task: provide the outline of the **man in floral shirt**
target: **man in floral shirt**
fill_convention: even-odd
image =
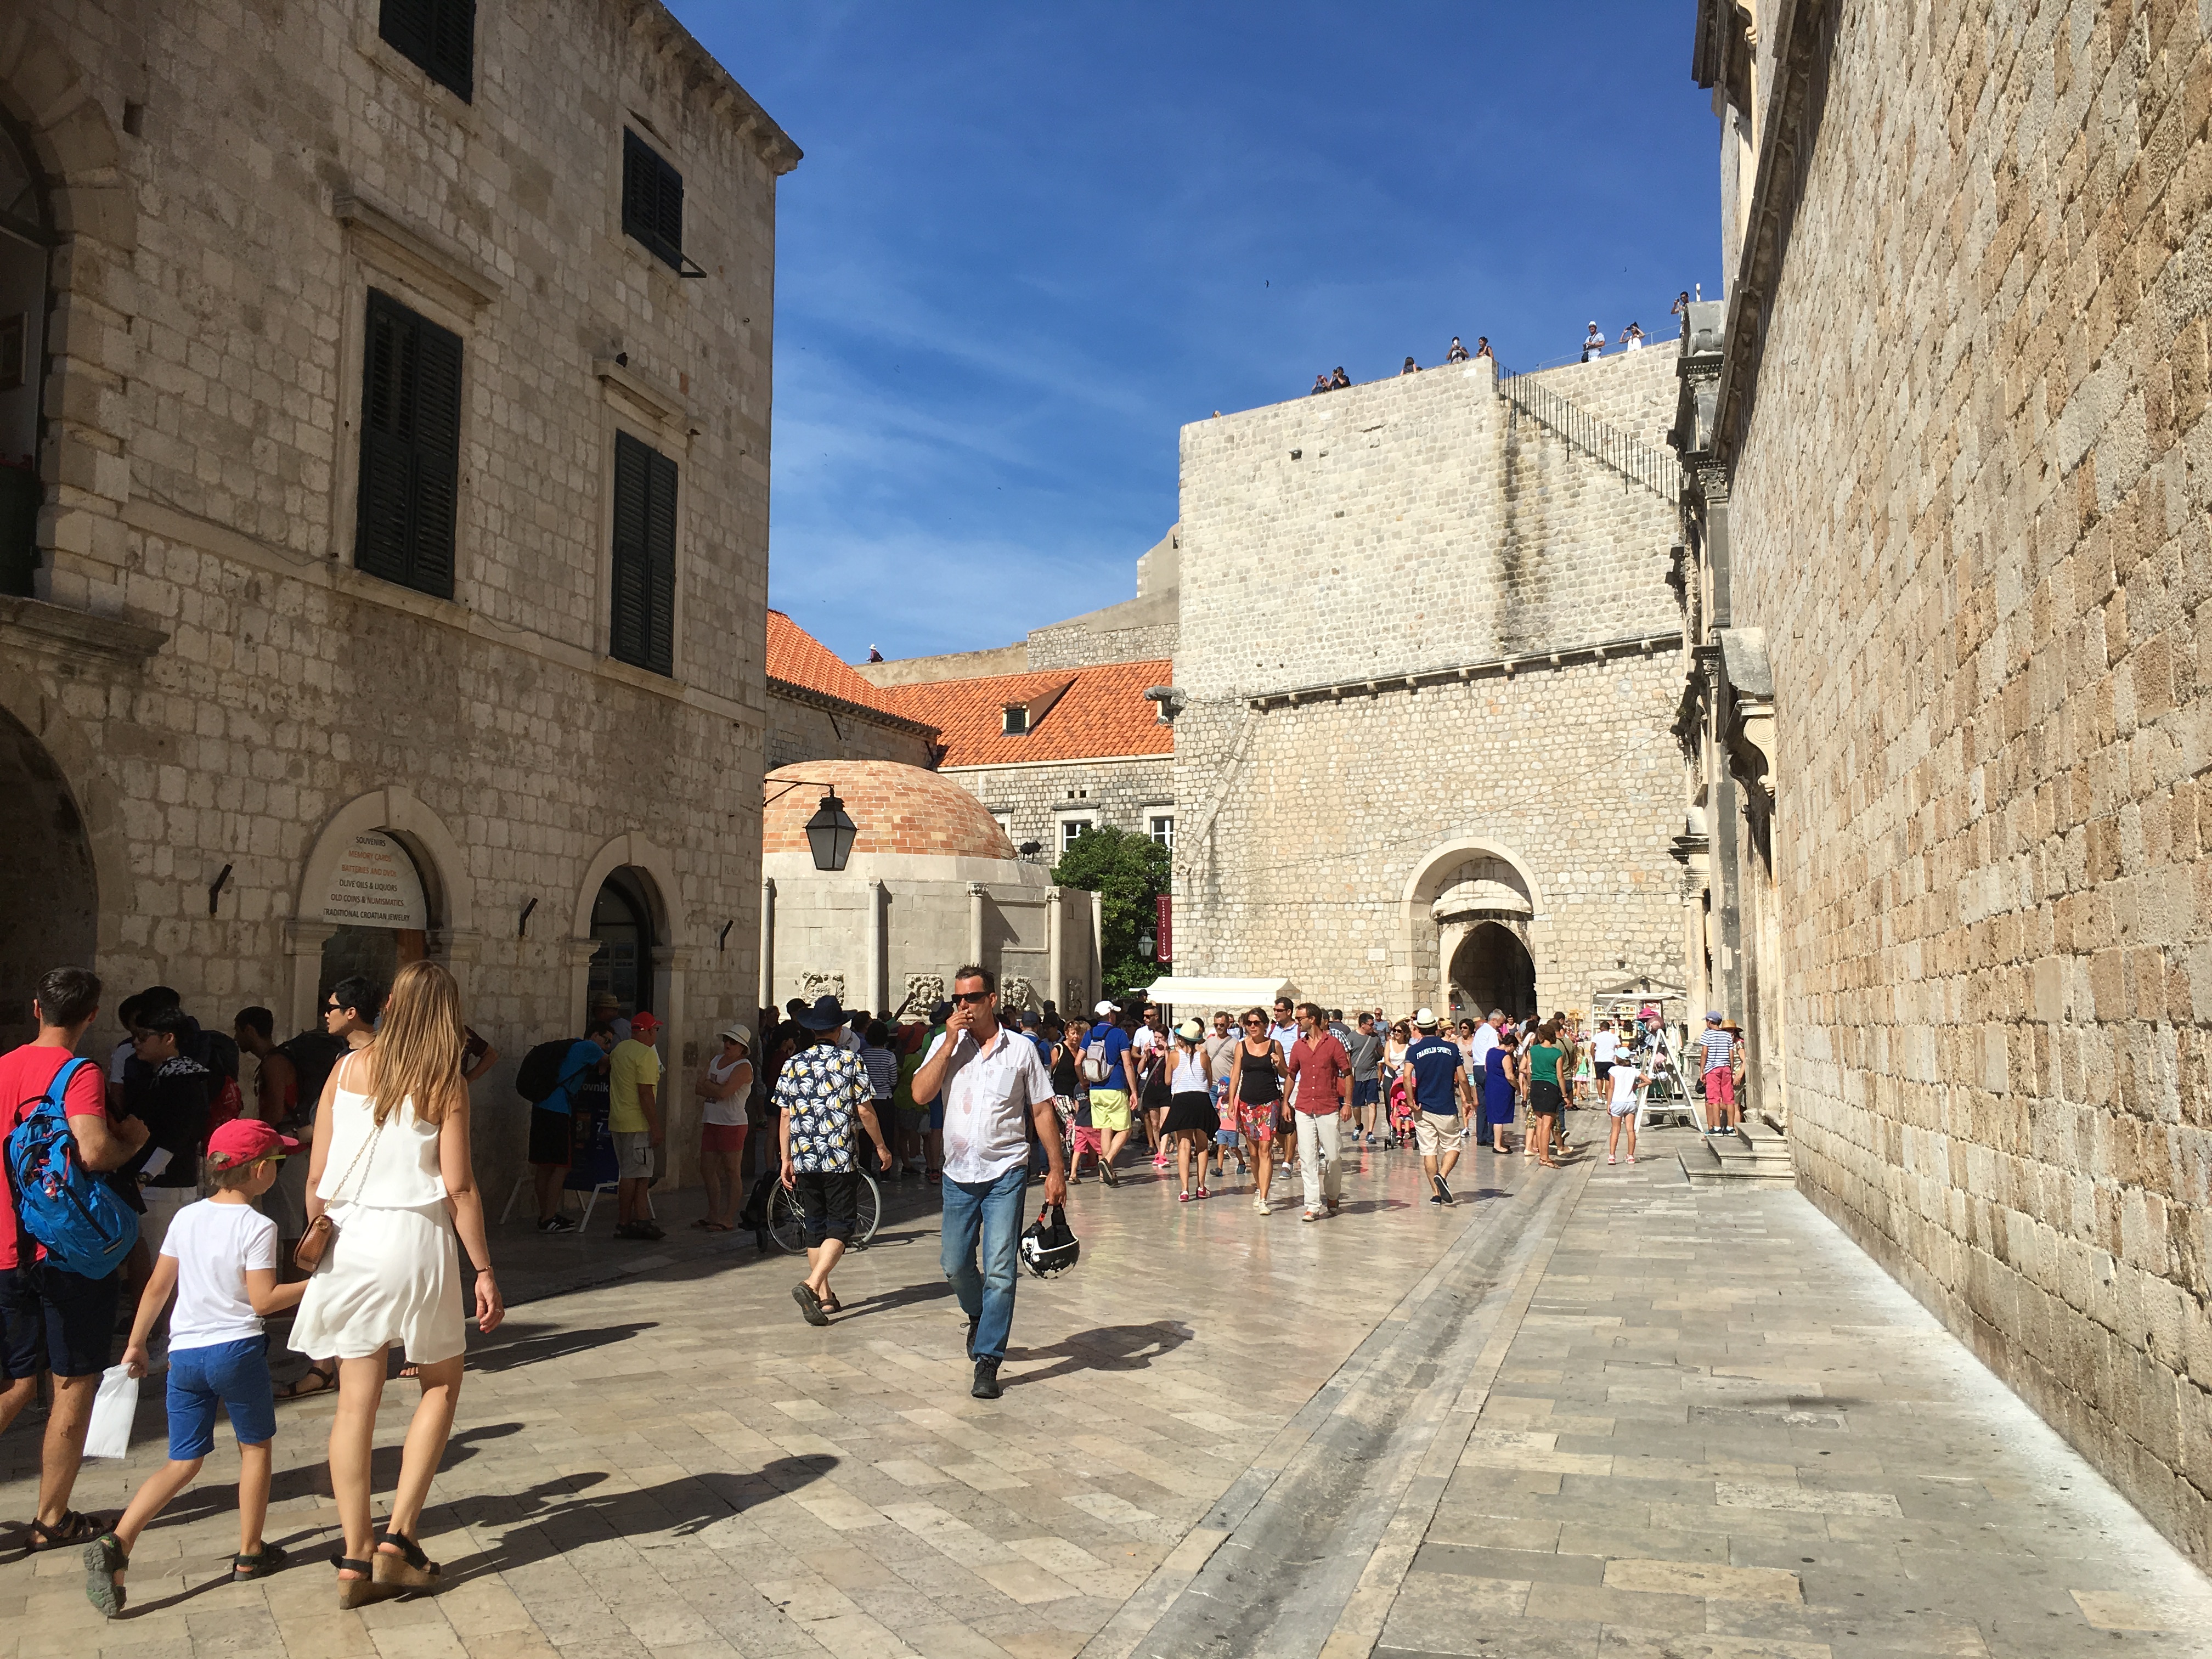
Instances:
[[[781,1115],[781,1182],[797,1200],[805,1226],[810,1272],[792,1292],[810,1325],[824,1326],[840,1305],[829,1290],[830,1275],[842,1255],[856,1223],[859,1176],[854,1164],[855,1126],[864,1130],[887,1168],[890,1158],[872,1102],[871,1079],[860,1055],[841,1045],[847,1017],[836,996],[823,996],[797,1018],[809,1036],[809,1044],[787,1060],[775,1084],[775,1100]]]

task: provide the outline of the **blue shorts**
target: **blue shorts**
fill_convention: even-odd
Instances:
[[[942,1092],[928,1104],[927,1109],[927,1130],[933,1132],[941,1132],[944,1126],[945,1107]]]
[[[1232,1129],[1222,1129],[1216,1132],[1213,1139],[1218,1146],[1226,1148],[1234,1148],[1241,1145],[1242,1136],[1238,1131]]]
[[[1377,1104],[1380,1097],[1380,1078],[1364,1080],[1354,1079],[1352,1104],[1356,1108],[1364,1108]]]
[[[266,1355],[266,1335],[206,1346],[171,1350],[167,1385],[167,1407],[170,1433],[169,1456],[173,1462],[204,1458],[213,1448],[215,1416],[218,1401],[227,1409],[239,1444],[262,1444],[272,1440],[276,1428],[273,1392]]]

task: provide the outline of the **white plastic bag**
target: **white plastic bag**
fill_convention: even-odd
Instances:
[[[122,1458],[127,1455],[139,1396],[139,1380],[130,1376],[125,1366],[118,1365],[107,1369],[102,1375],[92,1408],[83,1451],[85,1457]]]

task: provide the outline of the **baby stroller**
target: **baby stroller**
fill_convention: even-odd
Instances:
[[[1416,1108],[1403,1073],[1391,1081],[1389,1097],[1389,1134],[1385,1145],[1392,1149],[1415,1144]]]

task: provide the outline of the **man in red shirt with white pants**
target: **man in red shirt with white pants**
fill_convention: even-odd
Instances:
[[[0,1363],[0,1433],[36,1397],[39,1370],[52,1372],[55,1395],[45,1429],[37,1516],[32,1523],[31,1550],[86,1544],[100,1534],[99,1525],[68,1509],[99,1378],[108,1364],[122,1272],[95,1281],[43,1261],[36,1243],[20,1239],[13,1201],[0,1208],[0,1319],[5,1320]],[[0,1056],[0,1137],[11,1132],[35,1111],[97,1015],[101,981],[88,969],[64,967],[44,975],[31,1007],[39,1031],[33,1041]],[[137,1117],[110,1122],[100,1065],[81,1066],[66,1085],[64,1106],[79,1158],[90,1171],[112,1171],[126,1164],[147,1142],[148,1127]]]
[[[1340,1154],[1341,1125],[1351,1118],[1351,1063],[1344,1046],[1329,1029],[1326,1013],[1312,1003],[1299,1003],[1295,1012],[1299,1035],[1289,1052],[1288,1063],[1304,1200],[1304,1219],[1311,1222],[1337,1212],[1340,1206],[1342,1170]]]

